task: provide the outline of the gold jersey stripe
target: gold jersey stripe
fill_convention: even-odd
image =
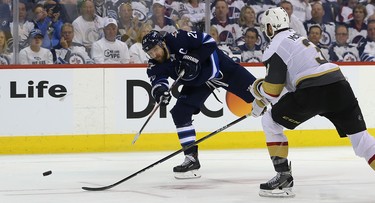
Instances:
[[[374,161],[370,164],[369,164],[372,169],[375,170],[375,161]]]
[[[299,78],[296,82],[296,86],[298,86],[300,82],[301,82],[306,79],[318,77],[324,75],[328,73],[330,73],[340,70],[340,69],[341,68],[337,67],[326,71],[314,74],[304,76],[304,77]]]

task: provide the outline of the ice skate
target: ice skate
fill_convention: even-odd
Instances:
[[[264,183],[260,184],[260,190],[259,195],[263,197],[267,197],[290,198],[294,197],[295,195],[292,191],[293,183],[294,185],[293,178],[293,177],[290,170],[286,172],[278,172],[277,175],[270,180],[266,183]]]
[[[187,179],[200,178],[201,176],[198,171],[199,167],[200,169],[200,164],[198,159],[198,155],[197,153],[193,153],[191,154],[185,155],[185,159],[183,163],[173,168],[173,172],[175,172],[175,178],[178,179]]]

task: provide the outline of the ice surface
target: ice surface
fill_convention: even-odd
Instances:
[[[13,203],[118,203],[226,203],[271,202],[326,203],[356,203],[375,202],[375,173],[368,165],[364,159],[355,156],[353,150],[349,147],[326,147],[322,148],[289,148],[289,158],[292,162],[293,175],[295,179],[294,191],[297,197],[290,199],[279,199],[259,197],[258,192],[259,184],[272,178],[275,174],[266,149],[233,150],[217,151],[200,151],[201,170],[202,178],[189,180],[178,180],[173,177],[172,167],[183,162],[183,154],[178,155],[142,173],[107,191],[90,192],[82,190],[82,186],[94,187],[112,184],[140,170],[174,152],[173,151],[130,153],[102,153],[80,154],[42,155],[23,155],[1,156],[0,191],[0,202]],[[51,175],[43,177],[42,173],[49,170],[53,171]]]

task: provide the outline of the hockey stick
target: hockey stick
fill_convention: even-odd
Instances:
[[[152,111],[143,125],[139,131],[135,136],[132,142],[133,145],[138,139],[143,130],[150,120],[156,111],[157,111],[161,104],[161,100],[159,103],[157,103]],[[181,79],[185,72],[185,70],[181,70],[181,72],[180,72],[178,77],[169,88],[167,91],[170,92],[174,87],[180,79]]]
[[[101,191],[109,189],[114,187],[128,180],[153,167],[158,164],[163,162],[190,148],[217,134],[222,131],[243,120],[251,115],[250,113],[239,118],[224,126],[209,134],[194,142],[163,158],[142,169],[123,179],[113,184],[101,187],[82,187],[83,190],[92,191]]]

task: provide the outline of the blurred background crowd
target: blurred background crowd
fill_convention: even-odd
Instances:
[[[261,62],[262,52],[268,43],[268,39],[261,33],[259,23],[264,11],[271,7],[283,7],[290,16],[290,26],[299,34],[306,37],[320,48],[322,56],[331,61],[375,61],[375,0],[220,0],[91,0],[0,0],[0,64],[78,64],[93,63],[98,64],[105,63],[109,64],[120,63],[147,63],[148,58],[141,48],[141,38],[152,29],[165,33],[170,33],[180,29],[191,31],[203,31],[209,33],[216,41],[219,47],[236,62]]]

